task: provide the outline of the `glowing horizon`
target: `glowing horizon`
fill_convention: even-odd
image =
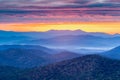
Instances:
[[[111,34],[120,33],[120,26],[119,28],[120,22],[70,22],[72,23],[68,22],[57,22],[53,23],[53,22],[51,23],[1,23],[0,26],[0,30],[10,31],[25,32],[29,32],[33,31],[38,32],[43,32],[51,30],[82,30],[88,32],[102,32]]]
[[[21,0],[0,0],[0,30],[15,31],[20,31],[24,32],[33,31],[40,31],[57,30],[76,30],[80,29],[87,32],[102,32],[111,34],[120,33],[120,27],[119,29],[120,21],[120,1],[118,0],[58,0],[34,0],[24,1],[26,0],[19,1]]]

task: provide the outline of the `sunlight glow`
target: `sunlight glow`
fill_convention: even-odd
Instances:
[[[0,24],[0,30],[16,31],[41,31],[45,32],[43,31],[54,30],[76,30],[80,29],[87,32],[103,32],[112,34],[116,33],[120,33],[120,22],[76,22],[72,23],[64,22],[62,23],[14,23]]]

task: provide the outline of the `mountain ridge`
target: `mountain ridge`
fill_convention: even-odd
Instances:
[[[112,59],[116,59],[120,60],[120,46],[119,46],[117,47],[116,47],[108,51],[106,51],[102,53],[101,54],[101,55]]]
[[[88,56],[84,56],[80,57],[65,61],[60,62],[53,64],[43,67],[40,68],[36,68],[32,70],[31,71],[24,74],[25,76],[21,79],[25,78],[23,79],[33,80],[31,79],[40,80],[51,80],[49,79],[54,80],[104,80],[102,79],[107,80],[119,80],[120,76],[119,78],[120,72],[119,74],[120,70],[120,69],[118,69],[120,66],[120,62],[119,60],[115,60],[107,58],[97,55],[86,55]],[[114,65],[114,69],[113,67]]]
[[[18,68],[3,66],[1,67],[0,65],[0,79],[3,80],[10,80],[8,79],[17,80],[104,80],[119,80],[120,76],[120,60],[116,60],[108,58],[99,55],[93,54],[95,55],[87,55],[80,57],[75,58],[68,60],[63,61],[52,64],[47,65],[42,67],[36,67],[34,68],[21,70]],[[3,71],[8,73],[9,74],[3,73],[2,73]]]
[[[3,49],[0,50],[0,65],[4,65],[16,67],[25,68],[29,68],[34,67],[41,66],[53,63],[60,61],[66,60],[80,56],[81,55],[73,52],[69,52],[67,51],[63,53],[64,52],[60,51],[55,50],[55,51],[48,48],[43,47],[39,46],[40,47],[36,46],[27,46],[29,45],[25,46],[26,45],[22,46],[24,45],[19,46],[17,45],[18,46],[15,45],[11,47],[10,45],[8,46],[6,46],[2,47]],[[3,48],[5,47],[5,49]]]

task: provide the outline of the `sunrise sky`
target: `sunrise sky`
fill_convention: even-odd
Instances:
[[[80,29],[89,32],[103,32],[112,34],[116,33],[120,33],[120,0],[28,0],[0,0],[0,30],[15,31],[39,31],[58,30],[75,30]]]

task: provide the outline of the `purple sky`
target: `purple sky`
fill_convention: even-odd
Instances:
[[[0,22],[32,22],[30,21],[39,22],[56,22],[54,21],[61,22],[66,21],[70,22],[86,21],[120,21],[120,0],[0,0]]]

